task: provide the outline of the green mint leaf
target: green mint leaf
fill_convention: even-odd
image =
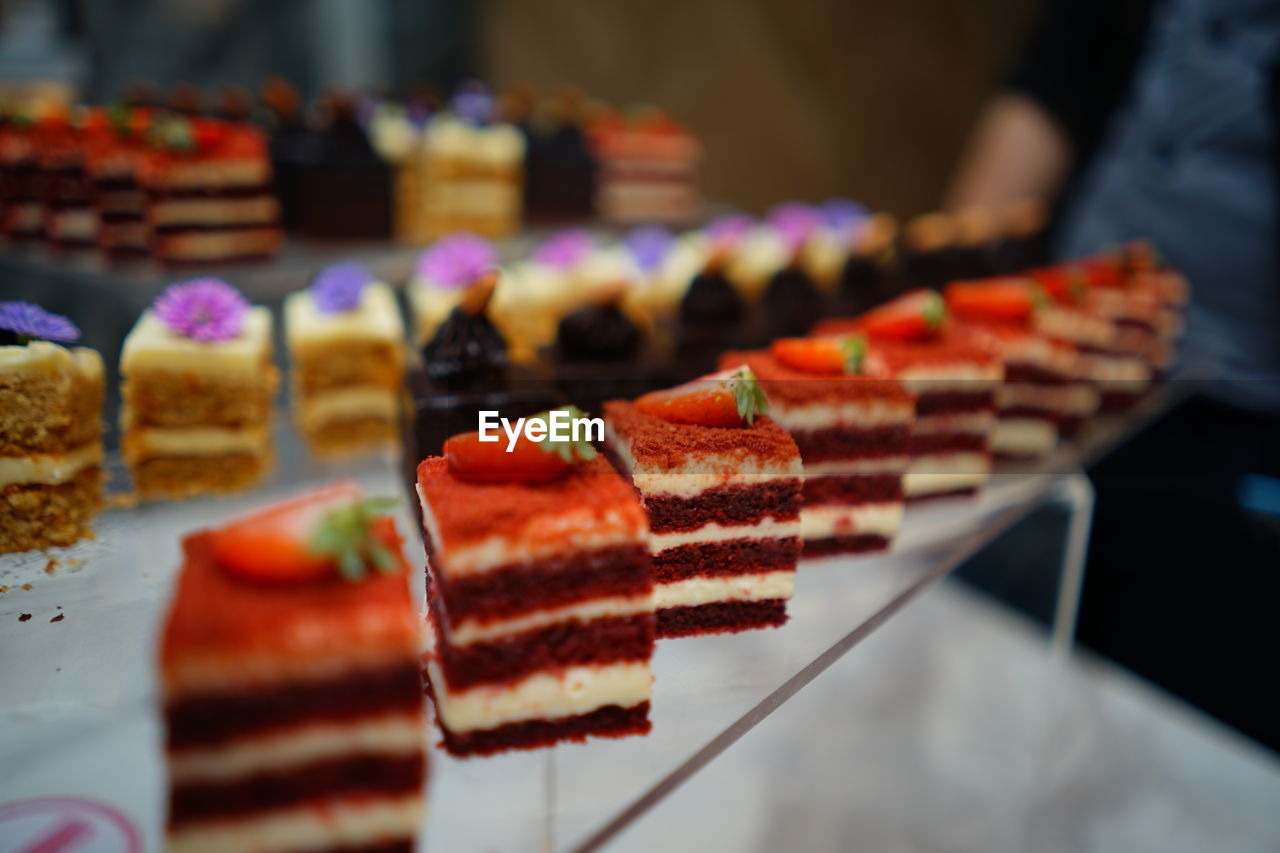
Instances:
[[[768,413],[768,403],[756,377],[749,367],[742,365],[727,380],[734,396],[738,414],[748,425],[752,425],[756,416]]]
[[[589,440],[581,439],[577,441],[572,440],[558,441],[548,438],[538,444],[544,452],[553,453],[571,465],[581,461],[588,461],[597,457],[597,451]],[[573,405],[567,405],[533,415],[528,419],[540,421],[546,424],[548,437],[550,435],[552,411],[565,411],[571,420],[589,417],[584,411]]]
[[[844,357],[844,368],[846,374],[857,374],[861,373],[867,350],[867,343],[865,337],[861,335],[850,335],[843,338],[841,342],[841,347]]]
[[[926,325],[931,330],[936,330],[942,325],[946,314],[945,304],[940,294],[933,292],[925,294],[922,312]]]
[[[350,581],[358,581],[364,578],[371,563],[379,571],[392,572],[397,568],[396,555],[374,536],[373,523],[399,504],[396,498],[374,497],[359,500],[332,510],[323,517],[308,539],[307,548],[315,556],[333,559],[342,577]]]

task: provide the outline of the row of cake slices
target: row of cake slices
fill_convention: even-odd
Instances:
[[[167,264],[194,264],[265,258],[275,254],[283,239],[266,138],[261,129],[249,123],[185,117],[162,110],[84,107],[69,111],[57,105],[42,105],[34,115],[12,116],[0,123],[0,229],[14,243],[46,242],[57,249],[97,248],[109,258],[150,255]]]

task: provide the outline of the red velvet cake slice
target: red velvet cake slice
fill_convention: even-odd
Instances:
[[[738,371],[732,376],[706,378],[670,391],[647,395],[635,402],[611,401],[604,404],[607,448],[639,494],[649,519],[658,637],[673,637],[777,626],[786,622],[786,604],[792,593],[796,563],[801,551],[800,518],[803,475],[799,453],[791,437],[768,417],[754,414],[760,398],[747,401],[747,412],[739,416],[731,382],[755,384],[749,373]],[[721,409],[726,417],[719,418],[707,406]],[[747,388],[743,393],[759,395],[759,388]]]
[[[991,467],[990,437],[996,422],[996,390],[1003,378],[1003,365],[999,355],[945,329],[945,307],[939,294],[929,291],[914,291],[856,318],[823,320],[814,327],[815,335],[861,333],[869,340],[862,370],[867,376],[896,381],[916,397],[916,417],[911,431],[910,450],[911,460],[902,485],[907,501],[974,494],[988,479]]]
[[[900,525],[904,507],[903,477],[909,464],[909,442],[914,416],[914,398],[897,384],[844,373],[841,363],[826,371],[819,362],[807,363],[809,369],[799,369],[798,354],[787,353],[781,341],[774,345],[783,356],[794,359],[790,366],[768,351],[728,352],[719,358],[722,369],[746,364],[756,375],[769,402],[770,417],[791,435],[801,456],[804,476],[801,528],[805,556],[882,551],[889,547]]]
[[[374,501],[362,501],[354,484],[341,484],[271,507],[221,528],[194,533],[184,539],[185,560],[164,631],[160,661],[169,777],[167,849],[171,851],[411,851],[422,816],[425,769],[422,692],[419,659],[421,634],[394,525]]]
[[[429,566],[428,593],[432,632],[425,662],[431,694],[447,751],[458,756],[490,754],[508,749],[530,749],[593,735],[611,737],[647,733],[654,631],[653,600],[645,514],[631,489],[589,445],[580,445],[563,460],[549,444],[524,440],[508,455],[503,443],[479,444],[477,432],[449,438],[444,457],[427,457],[417,470]]]

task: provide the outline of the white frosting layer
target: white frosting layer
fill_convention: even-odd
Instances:
[[[0,346],[0,371],[7,373],[79,373],[85,381],[93,382],[100,380],[103,374],[103,362],[96,350],[80,347],[69,349],[54,343],[43,341],[32,341],[25,345],[10,345]]]
[[[1147,365],[1138,357],[1115,355],[1081,354],[1081,359],[1085,375],[1091,380],[1104,387],[1111,386],[1120,386],[1121,390],[1140,390],[1149,383],[1151,374]]]
[[[539,536],[523,536],[519,530],[510,531],[505,535],[494,535],[478,542],[454,545],[447,543],[434,514],[418,488],[419,500],[423,513],[424,528],[437,548],[437,559],[444,560],[449,576],[457,577],[479,574],[516,563],[531,562],[563,554],[594,550],[622,545],[643,543],[647,530],[636,531],[630,517],[621,511],[611,512],[602,519],[588,519],[592,514],[590,509],[569,508],[559,516],[542,516],[531,521]]]
[[[805,479],[810,480],[826,476],[859,476],[885,474],[899,474],[905,471],[911,458],[904,455],[847,460],[836,460],[804,464]]]
[[[266,771],[278,771],[345,756],[384,754],[407,755],[423,750],[424,732],[421,714],[417,711],[359,719],[351,722],[306,724],[283,732],[244,738],[210,748],[189,749],[168,753],[169,776],[172,784],[233,780]]]
[[[994,427],[996,419],[995,412],[990,410],[979,412],[966,412],[954,414],[936,414],[917,418],[913,430],[913,435],[948,434],[958,433],[971,434],[986,434]]]
[[[1056,447],[1058,439],[1058,431],[1055,423],[1043,419],[1023,418],[1001,418],[992,434],[990,444],[993,452],[1022,456],[1038,456],[1048,454]]]
[[[822,403],[805,406],[790,406],[770,398],[770,414],[777,423],[790,432],[819,430],[840,427],[858,430],[893,426],[910,425],[915,418],[914,405],[910,402],[861,399],[840,404]]]
[[[901,501],[864,503],[854,505],[828,504],[804,507],[801,512],[801,531],[804,539],[813,540],[852,535],[874,535],[893,537],[900,527],[904,505]]]
[[[629,708],[649,700],[652,678],[647,662],[633,662],[596,666],[574,666],[555,671],[539,672],[512,683],[497,685],[484,684],[458,691],[449,690],[436,661],[429,660],[427,667],[436,701],[437,712],[446,727],[456,733],[488,729],[511,723],[541,719],[555,719],[586,714],[608,705]]]
[[[778,480],[801,479],[803,471],[798,451],[784,459],[761,459],[745,448],[738,448],[734,452],[691,455],[678,466],[671,468],[660,467],[647,460],[634,458],[631,444],[614,430],[612,423],[605,421],[605,442],[614,450],[630,475],[634,487],[644,496],[696,497],[708,489],[724,486],[743,486],[762,485]]]
[[[1010,383],[1003,385],[997,392],[996,399],[999,409],[1005,409],[1017,406],[1028,406],[1042,408],[1057,413],[1088,415],[1093,413],[1098,406],[1099,398],[1097,389],[1087,384],[1079,383],[1060,385],[1042,385],[1026,383]]]
[[[0,487],[16,484],[34,484],[55,485],[68,482],[85,469],[101,465],[103,454],[101,442],[91,442],[66,453],[58,454],[32,454],[24,456],[0,456]]]
[[[399,397],[397,388],[380,385],[358,385],[329,389],[301,396],[295,402],[295,411],[298,422],[304,429],[315,430],[334,422],[372,417],[393,421],[397,418]]]
[[[265,455],[270,451],[271,441],[269,430],[264,424],[234,428],[206,426],[192,427],[127,427],[122,448],[127,458],[133,460],[158,457],[211,457],[237,454]]]
[[[299,291],[291,294],[285,300],[284,313],[286,339],[291,350],[302,344],[326,343],[352,340],[385,342],[400,346],[404,335],[403,323],[391,289],[383,282],[371,282],[363,289],[360,301],[355,309],[347,313],[330,314],[319,311],[310,290]]]
[[[413,838],[422,819],[424,805],[421,791],[396,799],[364,799],[348,802],[326,801],[321,809],[314,801],[301,806],[235,819],[220,819],[186,825],[171,833],[167,840],[167,853],[289,853],[300,850],[367,846],[375,842],[399,838]]]
[[[541,609],[515,618],[487,621],[465,620],[455,625],[450,622],[446,612],[443,630],[451,646],[462,647],[571,621],[586,623],[599,618],[632,616],[654,611],[652,594],[626,597],[622,596],[599,598],[554,608]],[[439,601],[442,612],[445,602]]]
[[[255,305],[245,317],[241,334],[232,340],[208,343],[181,337],[173,332],[148,309],[143,314],[125,339],[121,359],[121,372],[126,378],[140,371],[181,372],[242,378],[259,375],[271,357],[271,315],[269,309]]]
[[[904,493],[909,497],[951,491],[980,486],[986,482],[990,473],[991,461],[988,454],[972,452],[949,452],[919,456],[913,459],[903,482]]]
[[[793,593],[795,572],[791,570],[781,570],[764,573],[726,576],[695,577],[672,583],[656,585],[654,595],[656,609],[678,607],[697,606],[710,603],[780,599],[789,599]]]
[[[686,545],[719,543],[741,539],[785,538],[799,536],[799,519],[783,521],[770,517],[764,517],[754,524],[723,526],[715,522],[710,522],[696,529],[689,531],[662,533],[651,533],[649,537],[651,553],[657,554],[664,550]]]

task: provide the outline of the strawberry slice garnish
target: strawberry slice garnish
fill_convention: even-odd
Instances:
[[[1078,263],[1088,285],[1095,287],[1116,288],[1123,287],[1126,282],[1126,273],[1122,260],[1112,254],[1103,254],[1084,259]]]
[[[346,481],[275,504],[212,532],[210,541],[214,557],[220,567],[244,579],[269,582],[294,582],[313,581],[332,576],[335,570],[352,581],[361,578],[370,563],[382,570],[393,570],[397,564],[392,551],[399,546],[393,520],[384,513],[395,503],[388,499],[362,499],[358,484]]]
[[[1003,278],[982,281],[958,282],[947,285],[944,291],[946,305],[951,314],[959,319],[982,321],[1025,322],[1043,300],[1043,295],[1033,283],[1020,278]]]
[[[673,388],[646,394],[635,400],[636,409],[674,423],[713,427],[734,427],[753,423],[756,415],[767,413],[767,402],[752,371],[746,365],[706,376]]]
[[[774,341],[770,348],[771,354],[780,362],[795,369],[817,374],[859,374],[866,351],[866,340],[862,335],[851,334],[847,335],[825,335],[806,338],[785,338]]]
[[[1055,302],[1070,304],[1080,303],[1088,286],[1082,271],[1077,265],[1063,264],[1058,266],[1034,269],[1029,272],[1030,276],[1047,296]]]
[[[481,441],[477,431],[456,435],[446,440],[443,449],[450,473],[464,480],[489,483],[510,482],[534,484],[552,482],[567,474],[576,462],[594,458],[596,451],[589,441],[530,441],[522,431],[511,448],[505,435],[500,436],[498,441]],[[585,413],[575,407],[561,407],[572,418],[584,417]],[[531,417],[550,423],[550,410]]]
[[[934,291],[920,289],[905,294],[858,317],[858,328],[869,337],[888,340],[919,340],[934,337],[941,329],[945,320],[946,308],[941,296]]]

